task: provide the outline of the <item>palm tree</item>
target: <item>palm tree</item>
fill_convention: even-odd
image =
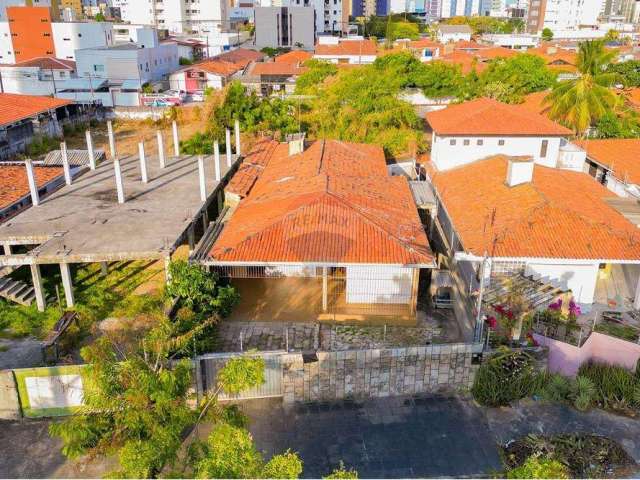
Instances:
[[[550,105],[549,115],[552,119],[557,120],[574,130],[577,136],[585,136],[590,126],[606,114],[615,110],[619,102],[619,98],[610,87],[619,80],[619,76],[615,73],[607,72],[606,68],[615,56],[615,52],[605,50],[603,41],[587,41],[580,44],[577,59],[577,66],[580,76],[574,80],[558,82],[551,93],[544,99],[544,103]]]

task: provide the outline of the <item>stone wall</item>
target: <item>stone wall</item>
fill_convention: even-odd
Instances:
[[[314,356],[304,356],[299,353],[291,353],[282,355],[284,401],[289,403],[302,401],[335,400],[352,397],[379,397],[433,392],[444,389],[470,388],[479,365],[472,365],[472,344],[448,344],[417,347],[359,350],[332,352],[317,352],[317,362]]]

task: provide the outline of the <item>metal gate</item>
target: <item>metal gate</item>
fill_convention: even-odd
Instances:
[[[282,379],[283,379],[282,356],[285,352],[277,351],[279,352],[266,352],[255,354],[255,356],[259,356],[265,360],[265,382],[261,385],[235,395],[230,395],[223,391],[217,397],[221,400],[233,400],[275,397],[283,396]],[[196,358],[196,380],[198,395],[199,399],[207,392],[214,392],[217,387],[217,375],[219,370],[224,367],[227,361],[232,358],[244,355],[251,355],[253,354],[229,353],[220,353],[216,354],[207,354]]]

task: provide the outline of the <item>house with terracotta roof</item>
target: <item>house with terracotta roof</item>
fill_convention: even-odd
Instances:
[[[418,286],[422,271],[436,266],[407,178],[389,175],[382,148],[376,146],[321,139],[306,146],[303,136],[293,136],[283,143],[267,139],[260,142],[249,153],[225,191],[229,211],[212,229],[211,242],[203,247],[199,261],[215,270],[238,288],[243,300],[232,315],[247,320],[372,320],[416,322]]]
[[[527,53],[533,54],[541,57],[545,60],[546,66],[550,69],[559,73],[559,80],[575,78],[577,74],[577,53],[571,50],[565,49],[555,45],[544,44],[535,48],[529,49]]]
[[[71,101],[62,99],[39,96],[21,95],[6,93],[0,93],[0,160],[8,159],[14,155],[23,152],[36,135],[59,136],[63,132],[59,120],[70,116],[67,107],[73,108]]]
[[[76,77],[76,65],[74,61],[67,60],[50,57],[39,57],[9,65],[0,65],[0,74],[2,81],[4,93],[12,93],[26,95],[55,95],[62,86],[70,79]]]
[[[437,35],[438,42],[445,43],[463,41],[471,42],[471,37],[473,32],[471,28],[467,24],[461,25],[452,25],[442,24],[438,26]]]
[[[395,41],[392,49],[388,50],[379,49],[379,55],[398,53],[406,51],[410,52],[422,62],[428,62],[438,59],[443,52],[443,45],[430,39],[430,38],[425,37],[417,40],[400,39]]]
[[[252,63],[245,71],[241,78],[241,82],[249,88],[259,94],[263,96],[292,94],[295,91],[296,79],[308,69],[299,63],[281,62],[272,61],[266,62]]]
[[[343,39],[336,37],[319,37],[318,42],[315,47],[314,58],[338,64],[369,64],[374,62],[377,57],[378,51],[377,44],[374,40],[362,39]]]
[[[640,230],[610,203],[612,193],[583,172],[556,169],[536,163],[531,156],[517,157],[498,155],[443,171],[432,170],[429,175],[438,199],[438,223],[449,252],[469,292],[480,291],[480,280],[486,287],[497,274],[519,274],[571,292],[576,301],[584,305],[591,305],[595,300],[601,271],[612,266],[635,266],[640,264]]]
[[[640,139],[589,139],[575,142],[586,151],[586,168],[589,174],[599,182],[620,197],[632,197],[640,200]]]
[[[431,161],[438,170],[447,170],[495,155],[520,156],[524,155],[533,157],[536,163],[547,166],[582,171],[585,155],[582,150],[566,140],[573,134],[570,130],[521,105],[512,105],[486,98],[480,98],[474,100],[449,106],[444,109],[428,112],[425,117],[432,131],[431,152]]]

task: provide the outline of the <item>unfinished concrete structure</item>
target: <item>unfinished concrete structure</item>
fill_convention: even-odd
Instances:
[[[202,157],[201,166],[197,156],[184,155],[165,158],[163,163],[157,156],[145,155],[114,158],[98,165],[45,199],[33,202],[35,206],[23,212],[0,226],[0,244],[4,245],[4,255],[0,255],[0,267],[30,265],[38,308],[43,311],[45,304],[40,264],[59,264],[68,308],[74,305],[73,286],[69,264],[164,259],[167,266],[171,255],[177,247],[187,242],[193,250],[197,239],[206,231],[210,219],[216,218],[224,203],[224,186],[234,170],[238,156],[234,155],[230,166],[218,157],[219,166],[214,165],[214,155]],[[203,196],[198,185],[203,185]]]

